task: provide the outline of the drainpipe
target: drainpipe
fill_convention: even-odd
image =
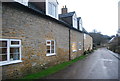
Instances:
[[[83,54],[84,52],[84,31],[83,33]]]
[[[69,27],[69,60],[71,60],[71,39],[70,34],[71,36],[70,31],[71,29]]]

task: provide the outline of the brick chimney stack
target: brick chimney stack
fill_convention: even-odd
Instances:
[[[62,13],[60,14],[64,14],[68,13],[68,9],[66,8],[66,4],[64,8],[64,5],[63,8],[61,10]]]

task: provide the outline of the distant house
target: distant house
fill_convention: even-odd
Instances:
[[[88,34],[84,34],[84,51],[91,51],[93,48],[93,38]]]
[[[89,51],[93,49],[93,39],[91,35],[84,29],[86,28],[82,28],[82,30],[84,33],[84,51]]]

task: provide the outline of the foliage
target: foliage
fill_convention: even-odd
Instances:
[[[88,50],[84,52],[84,56],[85,55],[92,53],[95,49],[96,51],[96,48],[92,50]]]
[[[95,32],[91,32],[89,33],[93,38],[93,46],[95,47],[104,45],[104,44],[108,43],[108,41],[112,38],[106,35],[104,35],[99,32],[93,31]]]
[[[109,50],[111,50],[112,51],[120,54],[120,37],[116,37],[118,36],[114,37],[114,39],[110,41],[108,46]]]

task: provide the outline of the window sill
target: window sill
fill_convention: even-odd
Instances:
[[[12,64],[19,63],[23,61],[21,60],[16,60],[18,61],[14,61],[6,62],[8,61],[4,62],[1,62],[0,65],[1,66]]]
[[[52,56],[57,54],[55,53],[51,53],[53,54],[46,54],[46,56]]]
[[[73,50],[73,52],[77,52],[77,50]]]

